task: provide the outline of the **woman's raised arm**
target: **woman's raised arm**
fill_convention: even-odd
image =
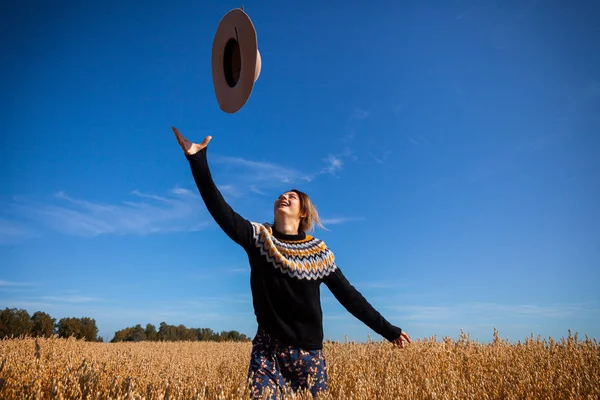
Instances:
[[[247,250],[252,242],[253,229],[251,223],[233,210],[225,200],[213,181],[208,164],[206,154],[208,144],[213,137],[207,136],[202,143],[198,144],[191,142],[181,135],[177,128],[173,127],[173,131],[189,162],[195,182],[202,198],[208,210],[214,219],[224,232],[235,242]]]

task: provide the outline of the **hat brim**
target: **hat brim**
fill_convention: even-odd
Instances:
[[[240,110],[246,103],[252,91],[255,79],[257,56],[257,38],[255,29],[248,15],[240,9],[232,9],[220,21],[213,41],[212,54],[212,72],[214,88],[218,104],[221,110],[227,113],[234,113]],[[241,68],[239,78],[233,87],[227,82],[224,69],[225,48],[230,39],[234,39],[238,42],[241,59]]]

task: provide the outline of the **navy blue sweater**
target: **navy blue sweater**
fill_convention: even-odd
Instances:
[[[322,312],[320,298],[320,284],[324,283],[340,303],[354,316],[389,341],[397,339],[403,331],[383,318],[348,281],[335,263],[334,255],[322,241],[303,232],[294,235],[282,234],[267,223],[263,224],[248,221],[233,210],[226,202],[213,181],[207,161],[207,147],[194,154],[186,156],[190,164],[193,176],[201,196],[213,218],[224,232],[247,253],[251,270],[251,286],[254,310],[258,324],[274,337],[285,344],[309,350],[322,349],[323,337]]]

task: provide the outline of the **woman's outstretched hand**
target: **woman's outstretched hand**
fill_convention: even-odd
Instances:
[[[405,347],[405,343],[403,342],[409,343],[411,342],[410,338],[408,334],[404,332],[402,332],[400,336],[392,342],[394,345],[400,348],[404,348]]]
[[[178,142],[183,150],[187,155],[192,155],[196,153],[206,147],[212,138],[211,136],[206,136],[202,143],[198,144],[191,142],[181,135],[177,128],[172,127],[173,132],[174,132]]]

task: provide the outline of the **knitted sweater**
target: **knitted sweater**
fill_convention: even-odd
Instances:
[[[227,203],[214,183],[207,162],[207,147],[191,156],[186,154],[196,184],[209,212],[220,227],[232,240],[243,248],[247,254],[250,266],[250,279],[254,310],[258,324],[274,337],[285,344],[309,350],[322,349],[323,339],[322,312],[320,298],[320,284],[324,283],[340,303],[354,316],[389,341],[397,339],[401,333],[401,329],[391,324],[374,309],[360,293],[348,282],[335,262],[334,255],[324,242],[303,232],[293,235],[280,233],[269,224],[248,221],[232,209]]]

